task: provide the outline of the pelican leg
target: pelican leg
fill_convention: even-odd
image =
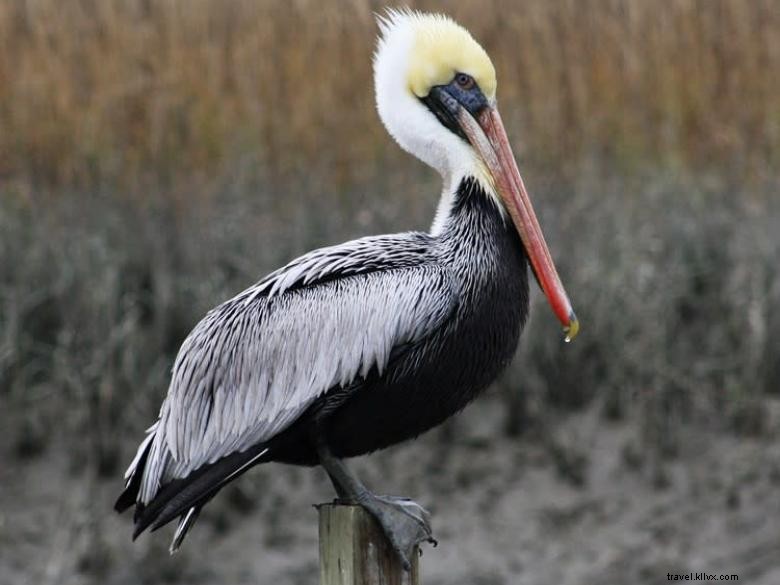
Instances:
[[[433,537],[430,522],[430,513],[410,499],[391,496],[380,496],[372,494],[348,468],[343,461],[332,455],[327,446],[320,444],[318,450],[321,464],[328,474],[338,494],[341,501],[359,504],[375,517],[382,527],[385,534],[402,561],[404,567],[408,572],[411,567],[410,560],[417,546],[424,542],[437,543]]]

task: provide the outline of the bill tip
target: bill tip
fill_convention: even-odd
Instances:
[[[579,331],[579,322],[573,310],[569,315],[569,321],[568,325],[564,327],[565,338],[565,342],[571,342],[577,335]]]

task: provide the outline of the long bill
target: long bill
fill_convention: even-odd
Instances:
[[[538,281],[554,313],[563,326],[567,341],[573,340],[579,330],[579,323],[557,272],[519,171],[500,116],[495,106],[491,105],[483,109],[475,118],[464,108],[459,109],[458,120],[461,127],[492,176],[499,195],[502,199],[518,231]]]

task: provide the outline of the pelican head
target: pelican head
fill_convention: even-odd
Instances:
[[[378,112],[386,128],[401,147],[438,171],[444,179],[444,192],[432,230],[436,234],[446,221],[454,194],[463,180],[471,176],[478,181],[486,195],[495,201],[511,218],[520,236],[535,275],[555,314],[563,325],[567,341],[578,333],[579,324],[556,270],[521,177],[496,104],[496,73],[490,58],[469,32],[446,16],[391,10],[379,19],[381,34],[374,60],[375,91]]]

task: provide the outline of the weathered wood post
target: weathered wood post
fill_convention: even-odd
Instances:
[[[320,585],[419,585],[419,556],[416,549],[411,559],[412,567],[410,572],[405,572],[401,562],[375,519],[361,507],[355,505],[324,504],[318,506],[319,520]]]

